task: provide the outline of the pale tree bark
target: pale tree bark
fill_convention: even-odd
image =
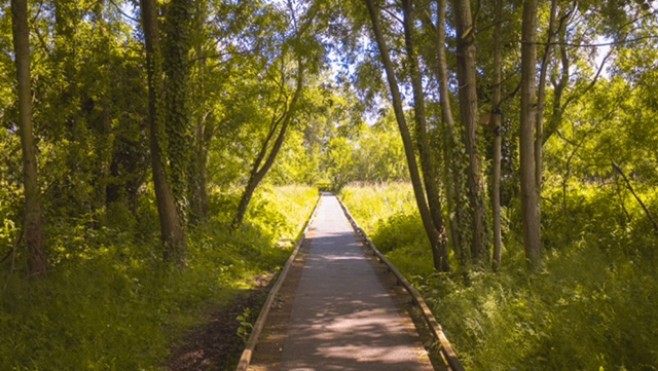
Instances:
[[[238,227],[242,222],[246,214],[250,202],[257,187],[271,168],[283,144],[288,129],[292,121],[303,91],[304,73],[304,68],[301,56],[297,56],[297,67],[296,86],[291,101],[284,106],[281,115],[272,119],[270,129],[260,150],[250,172],[250,176],[238,206],[236,214],[232,223],[233,228]]]
[[[140,0],[146,53],[149,97],[149,135],[153,178],[161,230],[161,237],[164,246],[163,255],[165,260],[181,266],[185,265],[186,238],[181,216],[180,216],[174,194],[167,178],[159,137],[161,133],[162,117],[161,98],[163,89],[162,74],[162,60],[158,30],[157,9],[157,2],[153,0]]]
[[[454,0],[454,10],[456,22],[457,46],[457,57],[459,88],[459,100],[461,119],[465,128],[464,142],[469,161],[468,174],[468,185],[472,216],[472,238],[471,251],[473,262],[478,262],[488,258],[484,235],[484,206],[480,170],[480,160],[478,154],[478,135],[477,130],[478,116],[478,108],[476,84],[476,55],[474,29],[470,4],[470,0]]]
[[[425,96],[422,86],[422,80],[414,40],[414,7],[411,0],[402,0],[405,43],[414,99],[414,117],[415,121],[419,154],[427,200],[434,227],[441,237],[437,249],[433,254],[435,258],[434,264],[441,271],[450,271],[446,246],[447,242],[445,227],[443,223],[442,208],[436,183],[435,166],[432,160],[432,155],[427,130],[427,125],[425,105]]]
[[[462,246],[462,231],[460,227],[464,218],[464,208],[459,207],[459,194],[463,188],[463,182],[460,169],[460,161],[454,160],[459,158],[458,139],[450,99],[450,93],[448,84],[449,72],[447,59],[445,30],[446,20],[446,0],[438,0],[436,10],[437,24],[435,28],[437,55],[437,65],[434,71],[439,87],[439,101],[441,109],[441,128],[443,132],[442,141],[443,168],[445,175],[444,185],[446,194],[447,217],[450,229],[450,236],[449,240],[455,253],[459,258],[461,268],[466,272],[468,263],[465,249]],[[428,28],[432,29],[432,22],[429,14],[424,14],[423,20]]]
[[[38,183],[36,152],[33,130],[30,64],[28,13],[27,0],[11,0],[13,40],[17,78],[18,108],[18,122],[23,156],[24,202],[23,232],[27,248],[28,272],[30,276],[36,276],[43,275],[47,270],[47,261],[43,246],[43,224],[41,210],[40,193]]]
[[[373,32],[379,51],[381,60],[385,70],[387,80],[390,90],[394,112],[403,143],[405,155],[412,184],[414,194],[423,225],[431,245],[431,249],[436,270],[440,270],[441,266],[436,264],[440,262],[440,257],[435,255],[440,249],[441,244],[445,239],[434,226],[426,198],[425,192],[416,158],[412,137],[404,114],[401,95],[396,76],[385,39],[380,24],[378,11],[372,0],[364,0],[368,10]]]
[[[439,0],[437,8],[437,23],[438,75],[440,94],[440,101],[442,120],[445,127],[444,156],[445,169],[451,176],[447,183],[447,192],[451,205],[449,209],[453,217],[451,223],[451,229],[453,237],[453,247],[456,253],[459,255],[462,268],[465,272],[467,264],[467,257],[463,242],[461,227],[465,219],[464,210],[460,204],[459,194],[462,192],[464,182],[463,181],[458,159],[458,135],[455,126],[455,122],[450,99],[451,94],[449,90],[448,78],[449,74],[447,58],[445,29],[447,20],[446,13],[446,0]]]
[[[492,113],[494,142],[493,147],[492,176],[492,187],[491,200],[492,204],[494,244],[493,249],[493,270],[497,272],[501,264],[502,250],[501,209],[500,200],[502,145],[501,127],[502,121],[501,101],[502,93],[502,21],[503,23],[502,10],[504,5],[502,0],[496,0],[495,9],[494,43],[493,47],[494,51],[493,64],[493,85],[492,104],[493,108]]]
[[[535,176],[535,168],[534,145],[537,103],[536,76],[537,50],[536,40],[537,18],[537,0],[525,0],[523,6],[521,61],[522,65],[521,76],[520,157],[521,195],[523,234],[526,257],[528,264],[531,269],[537,268],[541,260],[540,217],[539,219],[538,197]]]

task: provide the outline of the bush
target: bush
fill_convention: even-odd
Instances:
[[[478,370],[565,370],[569,369],[600,370],[618,369],[639,370],[654,370],[658,364],[658,331],[658,313],[654,294],[658,291],[658,272],[654,255],[656,240],[646,216],[633,199],[626,199],[625,206],[628,216],[624,216],[619,204],[611,201],[612,191],[603,187],[585,187],[567,194],[565,203],[559,189],[547,189],[543,212],[543,230],[547,247],[543,270],[534,274],[527,274],[519,236],[509,231],[503,267],[499,273],[476,271],[470,274],[469,285],[465,285],[461,277],[434,273],[426,264],[430,261],[429,248],[411,235],[422,232],[417,212],[392,211],[381,205],[390,204],[394,193],[386,184],[373,187],[347,187],[344,201],[361,224],[378,226],[368,230],[376,244],[386,250],[388,258],[420,289],[467,369]],[[410,189],[398,188],[400,200],[409,200]],[[644,194],[643,198],[656,209],[656,195]],[[368,205],[365,209],[355,195],[367,195]],[[518,217],[518,209],[510,210],[512,225]]]
[[[255,286],[254,277],[272,271],[285,262],[292,248],[293,242],[309,215],[317,198],[317,191],[309,187],[289,186],[258,191],[256,204],[250,210],[244,227],[230,234],[227,225],[214,218],[190,231],[188,245],[188,269],[179,270],[161,262],[157,234],[157,223],[150,223],[154,209],[148,204],[140,205],[138,229],[128,234],[135,221],[120,207],[110,209],[105,216],[89,216],[77,224],[68,223],[50,224],[48,234],[52,261],[51,272],[43,279],[27,281],[18,272],[11,275],[2,267],[2,278],[9,277],[6,289],[0,288],[0,369],[60,370],[95,369],[135,370],[140,369],[158,369],[162,367],[174,342],[188,328],[201,322],[210,309],[223,306],[239,293]],[[142,225],[142,216],[148,221]],[[97,228],[88,227],[100,223]]]

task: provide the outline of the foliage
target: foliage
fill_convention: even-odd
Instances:
[[[275,269],[285,261],[317,198],[317,191],[309,187],[289,186],[264,190],[256,194],[259,200],[249,212],[245,227],[231,234],[225,221],[217,218],[197,227],[189,238],[188,269],[180,270],[164,264],[157,253],[157,217],[154,205],[147,203],[140,205],[139,224],[128,210],[115,209],[105,217],[91,215],[86,222],[101,223],[99,228],[86,228],[83,223],[52,225],[48,234],[58,238],[49,240],[53,270],[45,279],[33,282],[24,280],[18,273],[9,274],[6,263],[2,267],[2,289],[0,299],[0,328],[4,329],[0,342],[0,369],[156,369],[161,367],[175,341],[189,327],[203,321],[209,310],[220,307],[255,285],[254,277]],[[281,217],[283,211],[291,217]]]
[[[356,218],[397,267],[420,288],[467,369],[482,370],[529,369],[652,369],[658,362],[658,353],[653,345],[658,339],[654,329],[658,325],[653,294],[658,287],[655,252],[657,240],[646,233],[649,227],[639,206],[630,206],[627,210],[632,219],[619,224],[623,212],[610,200],[615,188],[592,185],[571,190],[567,196],[568,210],[562,210],[559,203],[546,202],[544,224],[548,244],[552,247],[540,272],[529,277],[525,271],[523,249],[517,241],[521,237],[510,232],[506,239],[506,259],[499,273],[472,272],[467,286],[460,276],[433,273],[424,263],[432,259],[427,246],[407,243],[417,237],[420,222],[411,204],[410,186],[393,185],[349,186],[344,189],[342,199]],[[548,199],[563,197],[560,187],[547,190]],[[653,211],[658,207],[653,193],[643,193],[642,197],[650,201]],[[405,205],[391,205],[390,199],[406,200]],[[518,214],[518,209],[505,212]]]
[[[374,0],[403,98],[400,116],[414,123],[416,103],[424,103],[432,161],[437,190],[444,216],[454,248],[449,257],[462,275],[435,275],[410,188],[405,183],[369,184],[373,182],[409,180],[402,144],[390,103],[365,3],[328,0],[252,1],[204,0],[156,1],[161,25],[162,101],[169,112],[157,117],[167,177],[173,180],[179,203],[189,237],[189,268],[178,271],[163,263],[148,144],[148,90],[144,38],[138,1],[50,0],[28,3],[34,133],[46,248],[51,270],[41,281],[25,278],[27,255],[20,222],[29,210],[25,210],[10,3],[0,0],[0,260],[0,333],[0,365],[0,369],[159,368],[173,339],[211,307],[222,305],[251,286],[250,278],[283,262],[307,215],[316,191],[286,184],[314,184],[343,192],[343,197],[379,247],[425,291],[469,367],[476,369],[652,368],[658,363],[654,349],[655,309],[657,232],[652,221],[658,213],[658,132],[656,4],[645,0],[538,2],[538,68],[546,68],[546,101],[538,106],[545,127],[538,148],[543,150],[541,202],[543,267],[532,275],[524,270],[519,192],[519,97],[522,2],[484,1],[474,9],[475,23],[465,36],[476,35],[476,86],[481,140],[477,155],[484,166],[470,180],[489,186],[493,142],[491,114],[501,115],[503,232],[505,249],[499,274],[468,264],[469,240],[475,236],[470,210],[489,205],[468,197],[466,175],[469,170],[463,125],[448,125],[440,98],[454,109],[456,123],[465,118],[457,108],[459,92],[456,26],[456,0],[447,5],[446,40],[438,42],[439,1],[404,1],[416,16],[409,33],[418,55],[414,62],[405,46],[402,3]],[[231,234],[227,231],[254,163],[276,121],[289,107],[299,60],[304,63],[303,93],[296,104],[280,155],[252,200],[246,223]],[[413,102],[410,69],[417,63],[422,94],[425,102]],[[439,89],[439,50],[447,52],[447,93]],[[494,66],[493,47],[498,36],[502,44],[501,66]],[[419,125],[412,125],[411,148],[422,144]],[[492,92],[500,87],[504,102],[493,108]],[[551,4],[556,5],[556,23],[550,25]],[[501,67],[501,85],[491,77]]]

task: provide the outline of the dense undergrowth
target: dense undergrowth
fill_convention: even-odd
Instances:
[[[658,310],[658,271],[656,267],[656,237],[642,210],[629,199],[622,210],[606,187],[591,186],[564,194],[558,189],[545,189],[544,211],[545,264],[538,273],[530,274],[526,272],[521,238],[508,228],[505,234],[505,246],[502,269],[498,272],[471,272],[469,286],[457,275],[432,273],[431,258],[420,220],[415,209],[410,186],[401,183],[370,186],[348,186],[342,192],[342,199],[360,224],[390,259],[423,293],[468,370],[655,370],[658,366]],[[658,200],[653,192],[641,195],[654,211],[658,208]],[[509,225],[515,224],[515,209],[505,210]]]
[[[163,367],[169,351],[185,330],[202,322],[209,311],[225,305],[242,292],[253,288],[257,276],[267,274],[285,262],[317,199],[317,191],[311,187],[289,186],[260,190],[253,200],[243,227],[229,234],[228,224],[237,203],[237,195],[214,196],[210,221],[190,231],[188,245],[188,268],[181,270],[163,265],[158,249],[157,215],[154,204],[141,204],[137,215],[122,209],[109,210],[106,215],[89,217],[88,221],[50,223],[48,246],[52,269],[44,279],[25,280],[20,271],[10,274],[8,262],[1,266],[0,307],[0,370],[57,370],[100,369],[124,370],[155,369]]]

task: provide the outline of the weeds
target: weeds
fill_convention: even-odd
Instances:
[[[289,187],[262,189],[255,197],[255,207],[250,209],[245,225],[233,234],[228,232],[228,219],[224,219],[220,203],[215,200],[211,220],[191,231],[188,246],[188,269],[180,270],[162,264],[157,246],[157,216],[153,205],[141,205],[139,215],[135,216],[122,210],[112,210],[107,216],[107,222],[95,229],[62,223],[49,231],[53,270],[45,279],[29,282],[18,274],[11,275],[6,290],[0,292],[0,369],[52,370],[111,369],[118,370],[161,369],[173,344],[185,330],[199,324],[211,310],[225,305],[241,292],[255,287],[254,277],[269,272],[284,263],[292,248],[294,240],[311,212],[318,192],[308,187]],[[8,273],[3,265],[1,271],[3,279]]]
[[[546,189],[547,201],[544,210],[544,233],[547,246],[544,269],[533,275],[526,273],[520,237],[508,231],[503,267],[500,272],[471,272],[470,286],[465,286],[460,278],[431,272],[431,254],[426,242],[419,239],[420,221],[413,206],[411,187],[399,184],[385,185],[371,186],[347,186],[342,193],[343,200],[377,246],[386,251],[389,258],[423,293],[468,370],[625,370],[653,370],[658,366],[658,332],[658,313],[655,309],[658,280],[654,255],[655,242],[639,209],[627,205],[625,210],[630,216],[622,214],[605,189],[588,188],[569,194],[565,203],[559,190]],[[394,203],[395,199],[404,200],[405,206]],[[514,219],[519,210],[511,209],[511,214]],[[656,207],[655,197],[647,196]]]

